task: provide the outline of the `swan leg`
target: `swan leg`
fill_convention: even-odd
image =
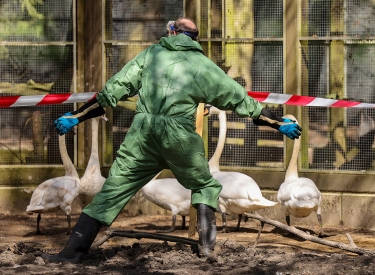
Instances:
[[[225,233],[229,233],[230,231],[227,226],[226,219],[226,213],[224,210],[222,213],[222,219],[223,227],[222,232]]]
[[[239,231],[240,229],[240,225],[242,218],[242,214],[239,214],[238,217],[238,221],[235,231]]]
[[[290,226],[290,216],[288,215],[286,215],[286,221],[288,226]]]
[[[41,235],[42,233],[40,230],[40,223],[41,217],[41,213],[38,213],[37,220],[37,225],[36,234]]]
[[[182,226],[181,224],[182,230],[184,230],[186,229],[186,216],[182,216]]]
[[[255,242],[253,246],[253,248],[255,248],[259,240],[260,236],[261,233],[265,223],[261,221],[260,227],[256,238]]]
[[[69,215],[67,215],[68,229],[67,233],[65,234],[70,235],[71,231],[71,216]]]
[[[328,236],[328,235],[324,233],[323,228],[322,218],[320,214],[317,214],[317,216],[320,227],[319,237],[324,237]]]
[[[289,227],[291,223],[290,220],[290,216],[288,213],[286,216],[286,222]],[[285,235],[288,236],[293,236],[294,234],[290,232],[286,232]]]
[[[176,220],[176,216],[174,213],[172,216],[172,225],[170,229],[164,230],[158,230],[155,232],[160,233],[164,233],[173,232],[175,229]]]

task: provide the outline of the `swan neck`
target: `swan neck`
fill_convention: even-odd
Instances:
[[[290,178],[298,178],[298,161],[297,163],[299,153],[301,138],[301,136],[299,139],[295,139],[294,142],[292,155],[290,159],[288,167],[286,173],[285,180],[289,179]]]
[[[98,137],[99,123],[99,119],[97,118],[93,118],[92,121],[92,133],[91,140],[92,138],[91,151],[91,157],[93,154],[98,155]]]
[[[98,168],[100,168],[99,158],[98,149],[98,139],[99,119],[97,118],[93,118],[92,121],[91,128],[92,126],[91,147],[91,152],[90,157],[84,174],[84,178],[85,176],[93,174],[93,172],[97,172]]]
[[[65,168],[65,175],[68,176],[79,177],[74,165],[71,160],[69,156],[67,151],[66,144],[65,135],[60,136],[59,134],[59,146],[60,154],[63,164]]]
[[[218,115],[219,121],[219,136],[217,144],[217,146],[214,153],[209,162],[210,169],[211,171],[215,170],[219,170],[219,162],[225,143],[227,128],[226,121],[227,123],[226,115],[225,111],[221,111]]]

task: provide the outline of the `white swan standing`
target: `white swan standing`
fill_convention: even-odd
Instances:
[[[175,231],[176,219],[177,214],[182,216],[182,229],[185,229],[186,216],[188,216],[190,212],[191,196],[191,191],[185,188],[174,178],[169,178],[155,179],[160,173],[156,177],[144,186],[141,190],[146,199],[164,209],[172,211],[172,225],[170,229],[163,231],[164,232],[171,232]]]
[[[300,147],[301,137],[299,139],[295,139],[294,142],[293,152],[285,176],[285,180],[281,185],[278,191],[277,200],[280,204],[284,206],[287,224],[290,226],[290,215],[299,218],[308,217],[311,213],[315,211],[321,228],[319,235],[323,235],[321,212],[320,202],[321,204],[321,194],[313,181],[308,178],[298,177],[297,161]],[[299,123],[294,116],[290,115],[283,116]]]
[[[34,191],[31,198],[30,203],[25,210],[29,214],[38,213],[37,220],[37,228],[36,233],[41,234],[40,228],[39,226],[41,218],[41,213],[53,212],[60,208],[60,209],[64,211],[67,217],[68,225],[68,229],[67,234],[70,234],[71,230],[71,220],[70,216],[71,210],[71,206],[75,198],[78,196],[79,192],[80,181],[79,176],[69,156],[66,148],[65,135],[59,137],[59,147],[62,160],[65,167],[65,176],[50,179],[40,184]]]
[[[92,127],[92,139],[91,154],[84,175],[81,177],[80,182],[79,198],[80,198],[81,207],[85,207],[89,203],[91,202],[96,193],[100,191],[106,179],[106,178],[102,176],[100,168],[99,156],[98,147],[98,135],[99,123],[100,117],[96,117],[91,119]]]
[[[238,223],[236,229],[238,232],[243,213],[274,206],[277,202],[270,201],[263,197],[260,189],[256,182],[251,177],[239,172],[220,171],[219,164],[219,160],[224,147],[226,136],[227,127],[226,126],[226,113],[214,107],[210,107],[210,114],[218,114],[220,125],[219,138],[216,150],[209,162],[210,170],[214,178],[218,180],[222,184],[223,188],[220,194],[219,201],[219,206],[222,213],[223,227],[223,232],[229,232],[226,223],[226,211],[229,211],[235,214],[238,214]]]

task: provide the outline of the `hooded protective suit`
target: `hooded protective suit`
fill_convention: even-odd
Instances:
[[[104,224],[110,225],[133,195],[163,169],[170,169],[181,184],[192,191],[192,204],[206,204],[216,209],[222,185],[210,175],[208,163],[205,157],[204,146],[202,139],[195,131],[195,113],[199,103],[208,103],[221,109],[232,110],[242,117],[258,118],[263,107],[260,103],[248,96],[244,88],[230,77],[208,58],[203,55],[201,46],[183,33],[176,36],[162,37],[160,42],[144,50],[122,68],[118,73],[108,80],[102,91],[97,96],[97,100],[102,107],[115,107],[120,99],[133,96],[138,94],[138,98],[135,117],[115,160],[112,166],[108,177],[101,190],[83,212]]]

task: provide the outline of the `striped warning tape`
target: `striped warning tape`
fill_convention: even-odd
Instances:
[[[344,100],[340,100],[323,98],[306,96],[295,95],[281,94],[265,92],[253,92],[249,91],[248,95],[263,103],[278,104],[292,105],[305,106],[326,107],[349,108],[355,107],[356,108],[374,108],[375,104],[366,103]]]
[[[303,106],[327,107],[350,108],[374,108],[375,104],[365,103],[353,101],[331,99],[315,97],[295,95],[281,94],[265,92],[255,92],[249,91],[248,95],[263,103],[292,105]],[[95,96],[96,92],[89,92],[85,93],[77,93],[55,94],[42,95],[24,96],[10,96],[0,97],[0,108],[5,108],[27,106],[37,106],[81,102],[85,102],[91,99]]]
[[[89,92],[85,93],[78,93],[56,94],[39,95],[29,96],[14,96],[0,97],[0,108],[18,107],[25,106],[40,106],[45,105],[60,104],[80,102],[85,102],[91,99],[95,96],[96,92]]]

